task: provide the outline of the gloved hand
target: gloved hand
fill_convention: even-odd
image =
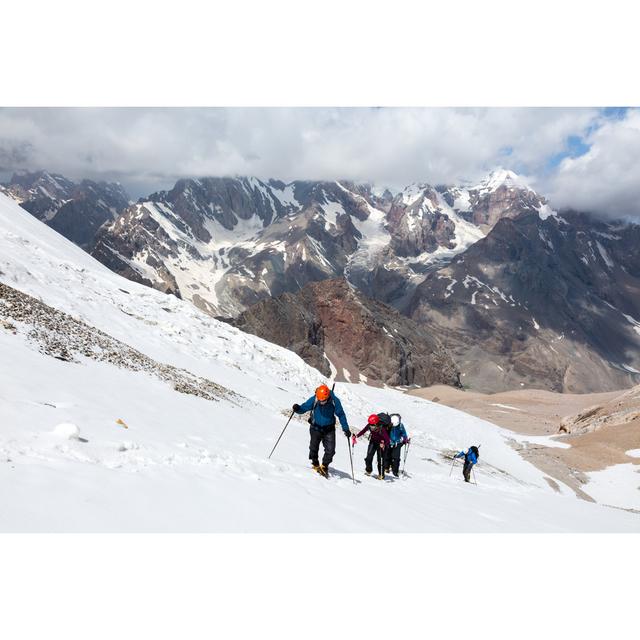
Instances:
[[[410,438],[404,438],[403,440],[403,444],[408,444],[410,442]]]
[[[346,430],[343,430],[344,435],[348,438],[352,437],[351,436],[351,432],[349,430],[345,429]]]
[[[385,444],[383,440],[382,442],[381,440],[380,445],[381,450],[384,450],[385,446]]]
[[[357,442],[357,439],[355,435],[352,435],[352,441],[351,439],[352,445],[353,446],[355,446]]]
[[[297,413],[299,411],[300,407],[300,405],[298,404],[293,404],[293,408],[292,406],[293,411]]]

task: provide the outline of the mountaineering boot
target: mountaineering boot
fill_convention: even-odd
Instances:
[[[365,475],[367,476],[371,476],[372,471],[371,473],[371,471],[366,471],[365,469]]]
[[[382,480],[384,480],[384,474],[378,474],[377,477],[377,479]]]
[[[328,478],[329,476],[329,467],[324,465],[320,465],[318,471],[323,477]]]
[[[397,472],[393,472],[393,476],[396,478],[399,478],[399,473]]]

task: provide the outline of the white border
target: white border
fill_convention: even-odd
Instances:
[[[0,30],[0,54],[3,64],[0,86],[0,104],[6,106],[283,106],[604,106],[628,106],[640,103],[637,76],[637,21],[632,3],[619,0],[573,3],[554,0],[453,0],[440,4],[400,0],[325,0],[321,3],[286,0],[153,1],[115,0],[108,2],[24,0],[3,6]]]
[[[2,535],[0,593],[3,635],[8,638],[123,639],[276,638],[283,640],[342,638],[519,638],[619,638],[628,636],[635,627],[638,565],[637,537],[632,535],[494,535],[51,535]]]
[[[284,105],[511,106],[565,105],[587,106],[640,104],[637,76],[637,23],[631,3],[621,1],[569,3],[547,0],[428,3],[331,0],[320,2],[164,2],[35,2],[25,0],[2,8],[0,27],[0,106]],[[636,629],[637,537],[612,535],[394,536],[5,536],[0,537],[0,625],[6,638],[241,638],[435,638],[629,638]]]

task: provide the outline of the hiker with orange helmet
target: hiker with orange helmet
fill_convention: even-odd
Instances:
[[[384,472],[383,457],[384,449],[390,445],[390,438],[388,433],[382,424],[379,415],[373,414],[369,416],[367,425],[356,435],[352,439],[354,446],[357,442],[357,438],[359,438],[369,431],[370,435],[369,443],[365,460],[365,475],[371,475],[372,471],[373,458],[377,453],[378,479],[384,479]]]
[[[345,413],[340,401],[326,384],[322,384],[316,389],[315,394],[301,405],[295,403],[292,408],[295,413],[303,414],[309,411],[310,435],[309,458],[314,469],[327,478],[329,466],[333,459],[336,447],[336,439],[335,435],[336,417],[338,418],[344,434],[348,439],[351,434]],[[324,452],[321,465],[319,463],[319,448],[321,442]]]

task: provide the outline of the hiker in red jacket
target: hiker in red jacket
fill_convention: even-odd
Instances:
[[[368,424],[355,436],[353,436],[352,441],[355,446],[357,438],[361,437],[369,430],[370,436],[365,462],[366,466],[365,475],[371,475],[372,469],[373,458],[377,453],[378,479],[384,479],[384,474],[383,457],[384,449],[390,445],[390,439],[387,430],[381,424],[378,415],[373,414],[368,417]]]

